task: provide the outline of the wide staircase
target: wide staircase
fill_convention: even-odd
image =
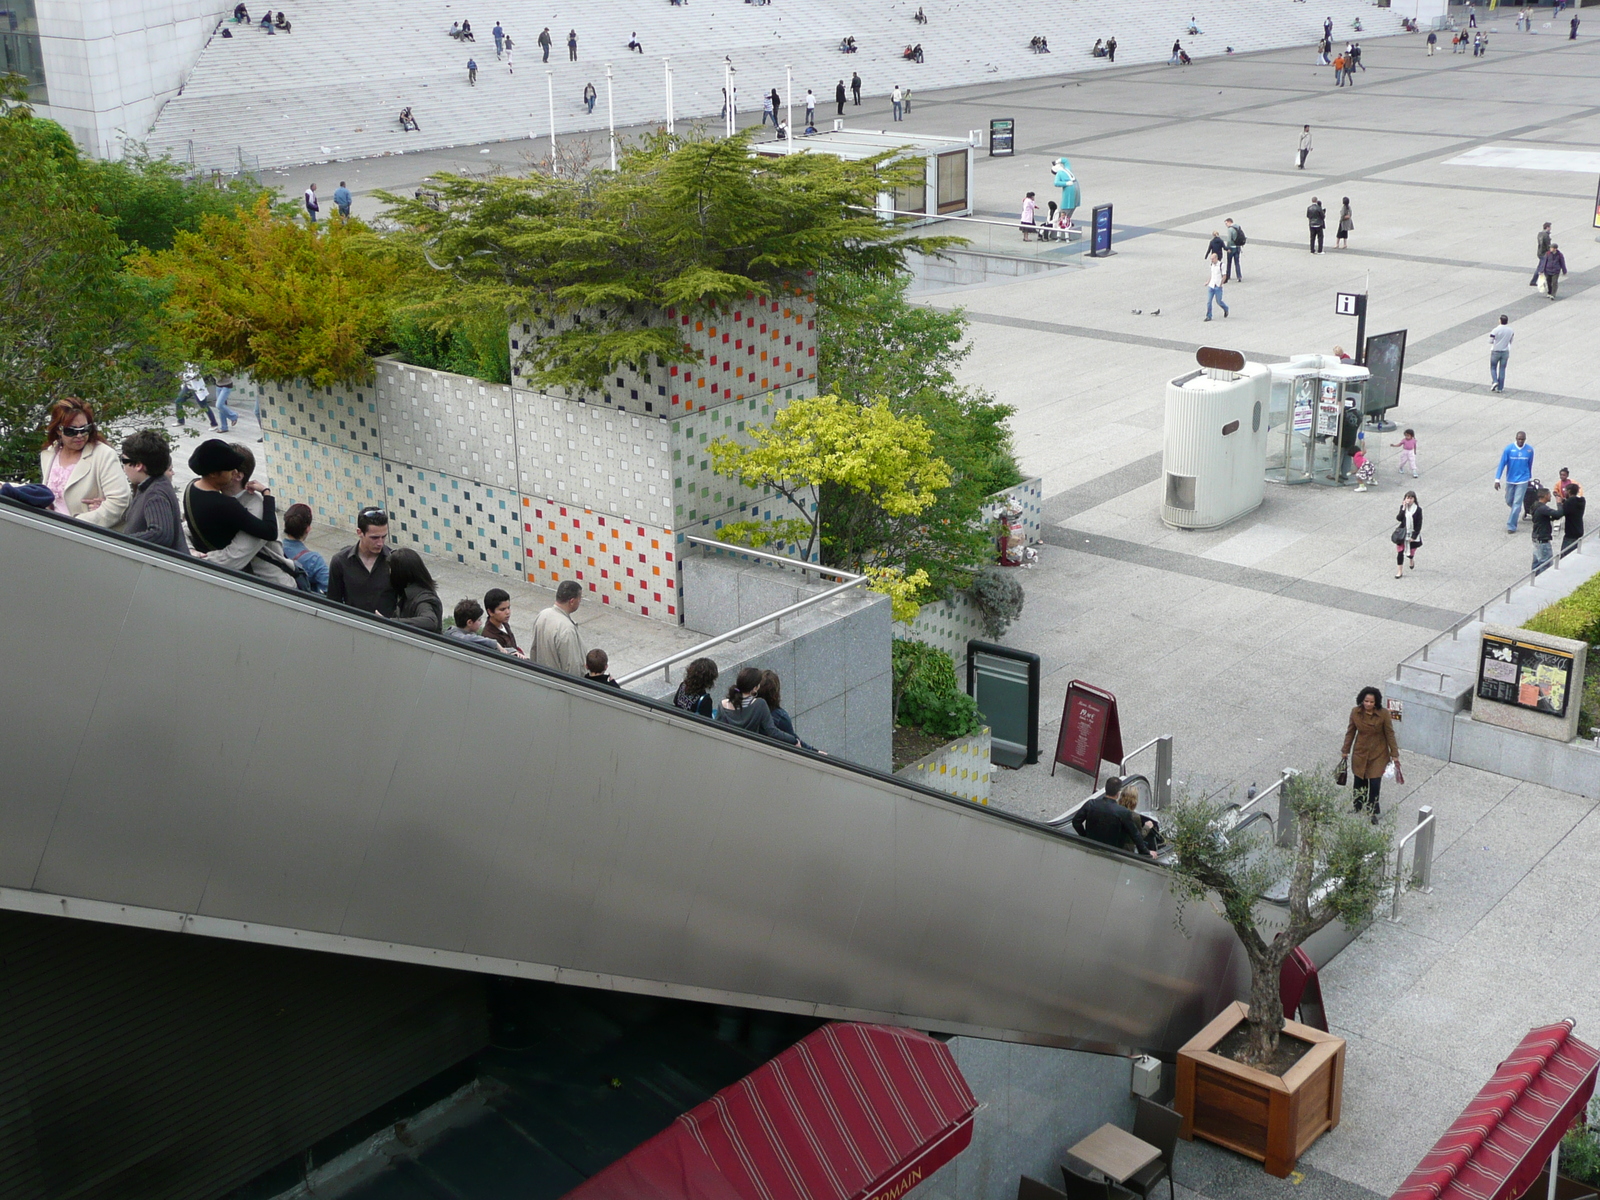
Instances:
[[[496,0],[496,8],[458,0],[429,12],[360,0],[299,0],[287,14],[294,31],[268,36],[258,28],[227,25],[234,37],[212,36],[180,95],[165,107],[148,138],[149,148],[210,171],[278,167],[549,135],[551,124],[549,89],[552,75],[557,136],[607,128],[606,63],[612,64],[615,122],[620,127],[666,121],[663,58],[670,58],[677,119],[718,119],[725,58],[734,65],[742,117],[759,121],[762,93],[785,86],[785,65],[792,67],[797,121],[807,87],[817,94],[819,118],[832,114],[835,84],[859,71],[866,102],[846,110],[849,123],[880,129],[889,123],[887,93],[896,84],[917,92],[1012,79],[1028,79],[1165,62],[1177,37],[1195,58],[1313,44],[1330,16],[1338,39],[1348,39],[1358,16],[1368,38],[1399,32],[1399,15],[1363,0],[1164,0],[1128,6],[1074,1],[1045,10],[964,0],[789,0],[761,5],[724,0],[613,0],[612,4],[545,7],[523,0]],[[498,20],[515,43],[515,74],[496,58],[491,31]],[[1094,41],[1114,34],[1119,43],[1115,66],[1088,54]],[[477,41],[466,45],[447,36],[453,21],[470,20]],[[554,42],[548,66],[542,63],[537,35],[548,24]],[[402,133],[397,113],[410,105],[421,130]],[[905,62],[900,51],[914,42],[923,45],[924,63]],[[579,35],[579,62],[570,63],[565,39],[570,28]],[[582,102],[584,85],[593,82],[600,96],[591,115]],[[855,36],[860,52],[846,57],[837,47],[844,36]],[[1053,53],[1031,53],[1029,39],[1047,36]],[[479,64],[477,85],[468,86],[468,57]],[[625,49],[635,32],[645,53]],[[920,2],[929,22],[912,21]],[[1062,129],[1061,146],[1070,149],[1071,130]],[[1187,35],[1191,17],[1202,34]]]

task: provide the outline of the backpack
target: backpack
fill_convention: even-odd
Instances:
[[[1235,235],[1234,241],[1236,247],[1243,247],[1248,242],[1245,234],[1241,227],[1236,224],[1234,227]]]

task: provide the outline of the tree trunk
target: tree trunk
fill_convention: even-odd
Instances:
[[[1266,955],[1251,955],[1252,978],[1248,1024],[1249,1034],[1244,1061],[1249,1065],[1259,1065],[1269,1060],[1276,1051],[1284,1020],[1280,988],[1282,956]]]

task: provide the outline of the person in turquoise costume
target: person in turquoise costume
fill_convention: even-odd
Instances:
[[[1055,173],[1054,183],[1061,191],[1060,207],[1064,211],[1068,226],[1071,226],[1073,213],[1080,203],[1079,186],[1068,159],[1062,158],[1053,161],[1051,165]]]

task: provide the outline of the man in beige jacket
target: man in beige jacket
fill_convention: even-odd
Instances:
[[[581,605],[583,586],[575,580],[565,580],[557,586],[555,603],[538,614],[533,630],[533,658],[539,665],[581,677],[585,671],[585,652],[573,615]]]

